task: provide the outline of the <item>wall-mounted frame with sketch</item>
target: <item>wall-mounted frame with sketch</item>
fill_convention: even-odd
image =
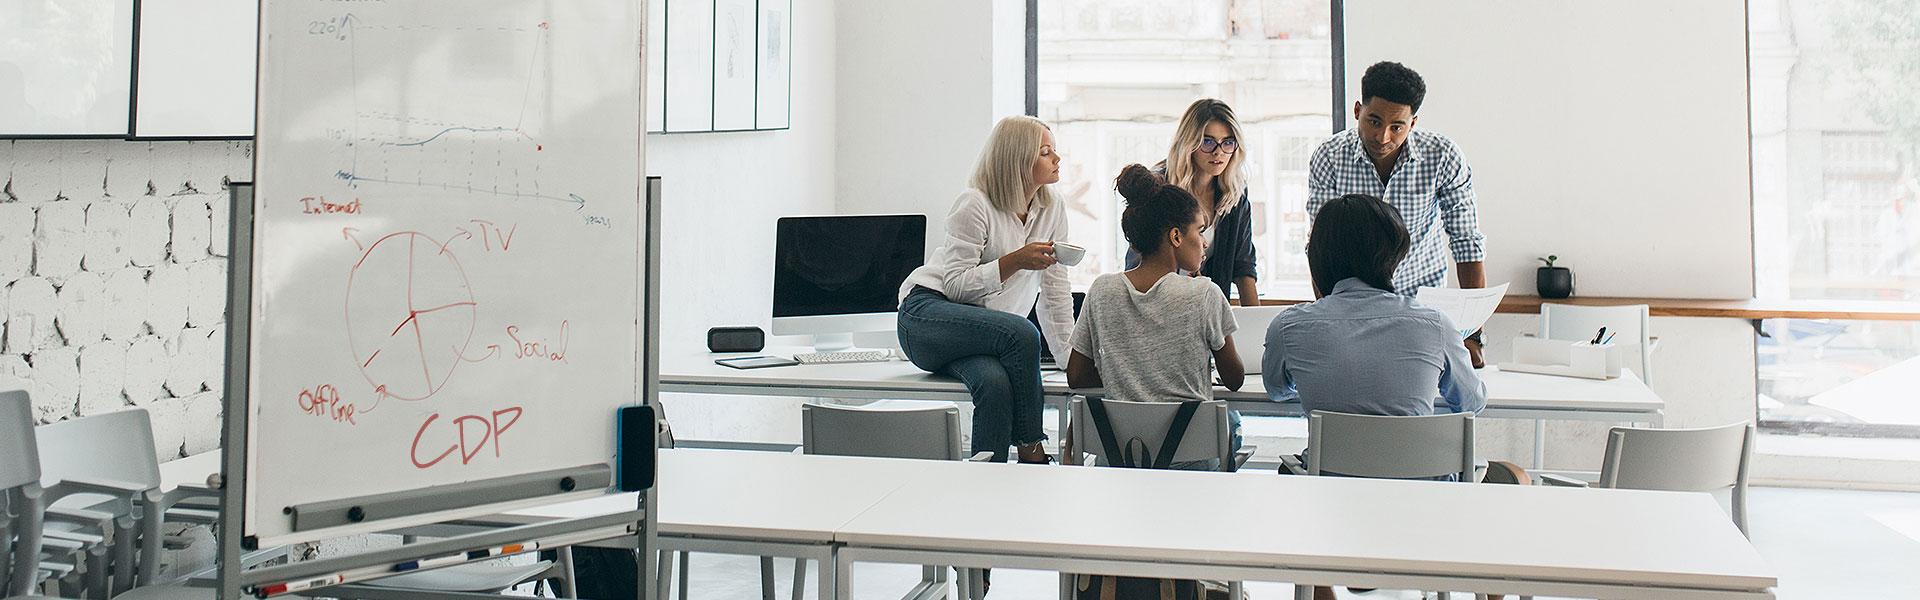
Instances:
[[[656,0],[650,3],[647,31],[648,77],[648,133],[692,133],[789,129],[790,123],[792,0]]]

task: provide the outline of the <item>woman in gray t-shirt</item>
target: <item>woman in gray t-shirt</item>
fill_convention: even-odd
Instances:
[[[1205,253],[1204,220],[1196,200],[1182,188],[1170,185],[1137,163],[1126,167],[1115,183],[1128,204],[1122,216],[1122,229],[1131,247],[1143,257],[1135,269],[1099,276],[1089,289],[1071,340],[1074,348],[1067,366],[1068,383],[1075,388],[1104,387],[1111,398],[1132,401],[1212,400],[1211,358],[1217,366],[1222,384],[1236,391],[1244,381],[1244,370],[1230,337],[1236,326],[1226,298],[1208,278],[1182,275],[1178,271],[1196,272]]]

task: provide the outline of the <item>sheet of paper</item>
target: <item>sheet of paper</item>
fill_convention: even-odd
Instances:
[[[1441,288],[1429,286],[1419,288],[1416,294],[1416,300],[1445,314],[1457,328],[1463,338],[1480,329],[1495,311],[1503,298],[1509,285],[1505,283],[1496,286],[1474,289]]]

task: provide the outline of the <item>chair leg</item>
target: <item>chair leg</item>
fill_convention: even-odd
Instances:
[[[759,556],[760,564],[762,600],[776,600],[774,589],[774,567],[773,558],[769,556]]]
[[[671,583],[674,573],[674,567],[671,550],[659,550],[656,565],[657,571],[655,582],[656,589],[653,598],[657,600],[667,600],[669,596]]]
[[[576,580],[575,565],[571,546],[561,546],[556,553],[560,568],[559,598],[578,598]]]
[[[679,553],[678,594],[679,600],[688,600],[689,592],[690,552],[683,551]]]
[[[808,560],[804,558],[795,558],[793,573],[792,600],[804,600],[804,593],[806,581],[806,565]]]

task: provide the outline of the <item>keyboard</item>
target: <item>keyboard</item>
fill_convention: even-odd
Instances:
[[[895,360],[895,352],[891,350],[862,350],[854,351],[807,353],[797,353],[793,355],[793,359],[803,364],[832,364],[882,362]]]

